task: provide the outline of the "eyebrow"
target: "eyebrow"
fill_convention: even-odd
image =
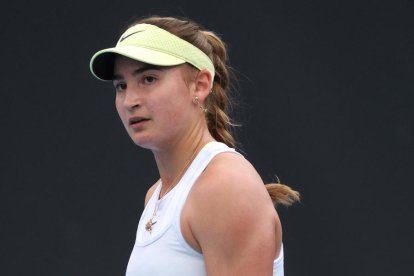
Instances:
[[[132,74],[134,76],[141,74],[146,71],[151,70],[162,70],[164,67],[159,66],[150,64],[146,64],[141,67],[133,71]],[[119,80],[124,78],[121,75],[115,74],[114,74],[112,78],[112,80]]]

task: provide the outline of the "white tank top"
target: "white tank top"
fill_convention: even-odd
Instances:
[[[161,185],[158,185],[144,210],[138,225],[136,241],[130,257],[126,272],[126,276],[203,276],[207,275],[203,255],[193,249],[186,241],[181,233],[180,224],[180,220],[181,212],[187,197],[194,183],[212,159],[218,154],[224,152],[237,152],[220,142],[211,142],[203,147],[176,186],[158,202],[157,216],[152,220],[157,222],[153,227],[151,234],[145,229],[145,225],[152,217],[160,193]],[[283,245],[278,258],[274,261],[273,268],[273,276],[283,276]]]

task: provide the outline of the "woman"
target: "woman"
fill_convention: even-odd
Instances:
[[[241,155],[234,150],[235,142],[230,131],[232,124],[227,114],[229,77],[225,44],[214,33],[204,30],[192,21],[168,17],[148,17],[135,23],[123,33],[115,47],[99,51],[91,59],[90,67],[93,74],[99,79],[113,82],[116,93],[116,108],[129,135],[136,144],[153,152],[160,176],[159,180],[149,188],[145,200],[145,208],[138,226],[136,242],[129,260],[126,275],[283,275],[282,229],[274,204],[280,203],[288,205],[300,199],[298,193],[281,184],[264,185],[254,167]]]

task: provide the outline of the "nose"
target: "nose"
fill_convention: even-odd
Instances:
[[[125,94],[123,104],[126,109],[130,111],[140,106],[142,100],[139,92],[136,88],[128,86],[125,92],[124,91]]]

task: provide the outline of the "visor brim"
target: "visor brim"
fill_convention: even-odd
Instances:
[[[182,64],[186,62],[181,59],[165,53],[158,51],[146,48],[133,46],[123,46],[121,47],[117,47],[105,49],[98,52],[93,56],[90,62],[90,69],[94,76],[101,80],[105,81],[109,81],[113,79],[113,75],[115,56],[120,55],[145,63],[160,66],[172,66]]]

